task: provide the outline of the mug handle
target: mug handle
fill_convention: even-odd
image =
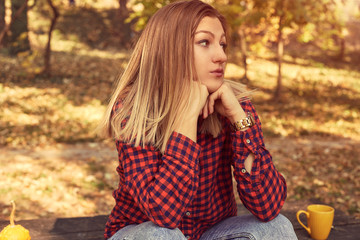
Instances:
[[[301,213],[304,213],[307,217],[308,220],[309,218],[309,213],[303,210],[299,210],[296,215],[297,219],[301,226],[305,228],[305,229],[310,235],[310,228],[305,226],[301,221],[299,217]]]

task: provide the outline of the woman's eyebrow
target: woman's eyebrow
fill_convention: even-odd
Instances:
[[[214,38],[215,38],[215,34],[209,31],[205,30],[200,30],[196,32],[195,31],[195,35],[199,33],[204,33],[209,34]],[[220,38],[225,37],[225,33],[224,32],[221,36],[222,37]]]

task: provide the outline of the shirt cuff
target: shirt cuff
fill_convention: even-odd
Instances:
[[[252,185],[253,190],[256,190],[258,188],[260,181],[260,170],[261,152],[260,150],[261,144],[257,138],[256,130],[252,129],[256,126],[252,126],[254,127],[248,129],[244,131],[237,131],[232,133],[232,139],[233,150],[236,157],[235,162],[236,170],[239,171],[240,176],[246,181]],[[245,169],[245,165],[244,163],[247,158],[251,153],[254,154],[254,160],[252,165],[251,174]]]
[[[255,136],[257,135],[252,128],[256,127],[254,126],[251,128],[246,129],[248,130],[242,131],[238,131],[231,133],[232,137],[232,141],[233,149],[236,153],[240,153],[247,156],[251,153],[255,154],[256,155],[258,154],[259,142],[256,138]]]
[[[173,132],[170,137],[168,141],[167,146],[165,150],[165,155],[173,156],[177,159],[182,159],[188,163],[189,163],[191,167],[195,167],[197,164],[197,160],[199,155],[201,151],[201,147],[195,142],[186,136],[176,132]]]

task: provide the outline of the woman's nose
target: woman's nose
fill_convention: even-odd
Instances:
[[[227,61],[227,56],[222,46],[218,46],[220,47],[216,47],[213,57],[213,61],[216,62],[220,62],[222,63]]]

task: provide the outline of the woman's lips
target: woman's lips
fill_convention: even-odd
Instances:
[[[225,74],[224,73],[223,69],[217,69],[213,71],[210,72],[213,74],[217,77],[221,77]]]

